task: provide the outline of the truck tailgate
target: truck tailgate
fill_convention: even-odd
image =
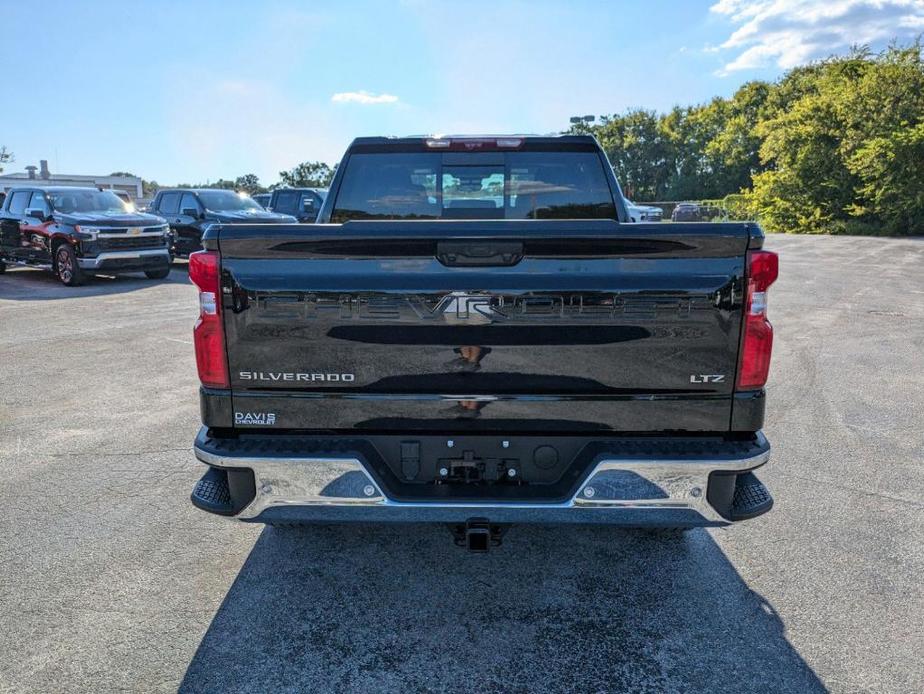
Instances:
[[[441,430],[576,432],[723,431],[729,430],[742,315],[743,274],[751,230],[748,224],[620,224],[606,220],[444,221],[433,222],[350,221],[342,225],[228,226],[212,230],[222,257],[224,325],[233,404],[238,427],[266,427],[265,413],[272,414],[273,427],[286,429],[396,431]]]

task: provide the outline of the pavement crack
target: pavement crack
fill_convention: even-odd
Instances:
[[[924,509],[924,501],[896,496],[882,492],[868,490],[823,479],[818,479],[790,473],[776,471],[779,475],[817,484],[822,484],[842,490],[857,493],[866,496],[871,496],[906,504],[920,509]]]

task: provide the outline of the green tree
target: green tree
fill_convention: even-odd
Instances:
[[[280,183],[275,187],[328,187],[332,179],[337,166],[331,167],[326,163],[315,161],[313,162],[304,162],[287,171],[280,171]]]
[[[894,45],[877,54],[862,46],[847,54],[792,69],[774,83],[755,81],[742,85],[731,98],[716,98],[705,104],[676,107],[666,114],[638,110],[602,117],[598,125],[573,124],[568,132],[593,134],[601,142],[627,195],[640,201],[658,199],[725,199],[725,206],[757,218],[770,230],[802,232],[924,233],[924,48],[919,40],[905,47]]]
[[[236,190],[237,188],[236,180],[220,178],[213,182],[200,187],[229,190]]]
[[[4,171],[3,164],[8,163],[15,161],[15,158],[12,152],[9,151],[6,146],[0,146],[0,173]]]
[[[767,100],[771,91],[771,85],[765,82],[752,81],[739,88],[730,100],[721,100],[721,106],[716,105],[717,117],[720,127],[716,128],[703,150],[711,170],[712,197],[723,197],[750,187],[753,175],[763,170],[759,152],[761,141],[754,128],[767,113]]]
[[[622,115],[604,116],[600,124],[591,128],[606,153],[627,196],[637,200],[651,200],[659,198],[664,193],[669,173],[667,166],[670,154],[670,148],[659,125],[659,117],[654,111],[634,110]]]
[[[847,162],[849,168],[859,179],[857,203],[850,209],[853,215],[882,222],[885,232],[896,234],[924,234],[924,123],[919,123],[912,127],[894,130],[886,135],[872,138],[856,150]]]
[[[751,186],[752,175],[762,169],[759,154],[760,139],[753,130],[764,111],[771,87],[768,83],[755,81],[744,84],[731,99],[715,98],[708,104],[684,108],[677,107],[661,118],[660,124],[665,138],[670,143],[669,172],[666,196],[671,199],[689,199],[720,198]]]
[[[717,118],[721,110],[715,101],[710,106],[676,107],[669,113],[661,117],[659,126],[668,145],[669,155],[665,164],[665,198],[678,200],[714,197],[716,192],[710,183],[711,167],[705,152],[707,145],[720,129]]]
[[[266,188],[260,184],[259,178],[254,174],[250,173],[236,178],[234,182],[234,186],[236,190],[246,192],[251,195],[258,193],[266,192]]]
[[[924,234],[924,63],[921,48],[919,43],[906,48],[892,47],[858,73],[842,95],[842,108],[847,125],[842,146],[847,168],[857,179],[854,202],[848,209],[849,213],[866,225],[880,225],[885,232],[896,234]]]
[[[828,232],[851,231],[904,234],[924,232],[922,224],[924,177],[922,130],[924,119],[924,64],[920,42],[904,48],[893,46],[875,56],[863,47],[842,58],[834,58],[788,72],[767,99],[772,110],[753,130],[761,138],[760,157],[765,170],[753,176],[753,189],[746,195],[748,209],[771,231]]]
[[[676,107],[666,114],[660,115],[650,111],[638,110],[601,117],[599,124],[589,126],[583,123],[572,125],[568,132],[575,134],[593,134],[600,141],[627,195],[639,200],[719,198],[751,186],[751,176],[762,168],[759,154],[760,138],[754,133],[754,127],[764,112],[771,84],[756,81],[744,84],[731,99],[715,98],[710,103],[691,107]]]

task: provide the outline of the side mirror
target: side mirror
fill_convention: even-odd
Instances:
[[[26,210],[26,216],[37,219],[40,221],[45,221],[47,216],[45,211],[37,208],[34,208]]]
[[[307,198],[302,201],[302,205],[303,211],[307,212],[311,212],[315,210],[315,200],[312,198]]]
[[[192,217],[198,219],[200,215],[199,210],[192,208],[184,208],[181,212],[182,215]]]

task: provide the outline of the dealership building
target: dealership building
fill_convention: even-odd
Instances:
[[[0,173],[0,192],[6,192],[13,187],[23,185],[72,186],[95,187],[105,189],[119,190],[127,193],[132,200],[142,199],[143,195],[142,179],[135,176],[117,176],[74,174],[63,174],[51,173],[48,167],[47,160],[40,160],[40,166],[27,166],[25,171],[20,173]]]

